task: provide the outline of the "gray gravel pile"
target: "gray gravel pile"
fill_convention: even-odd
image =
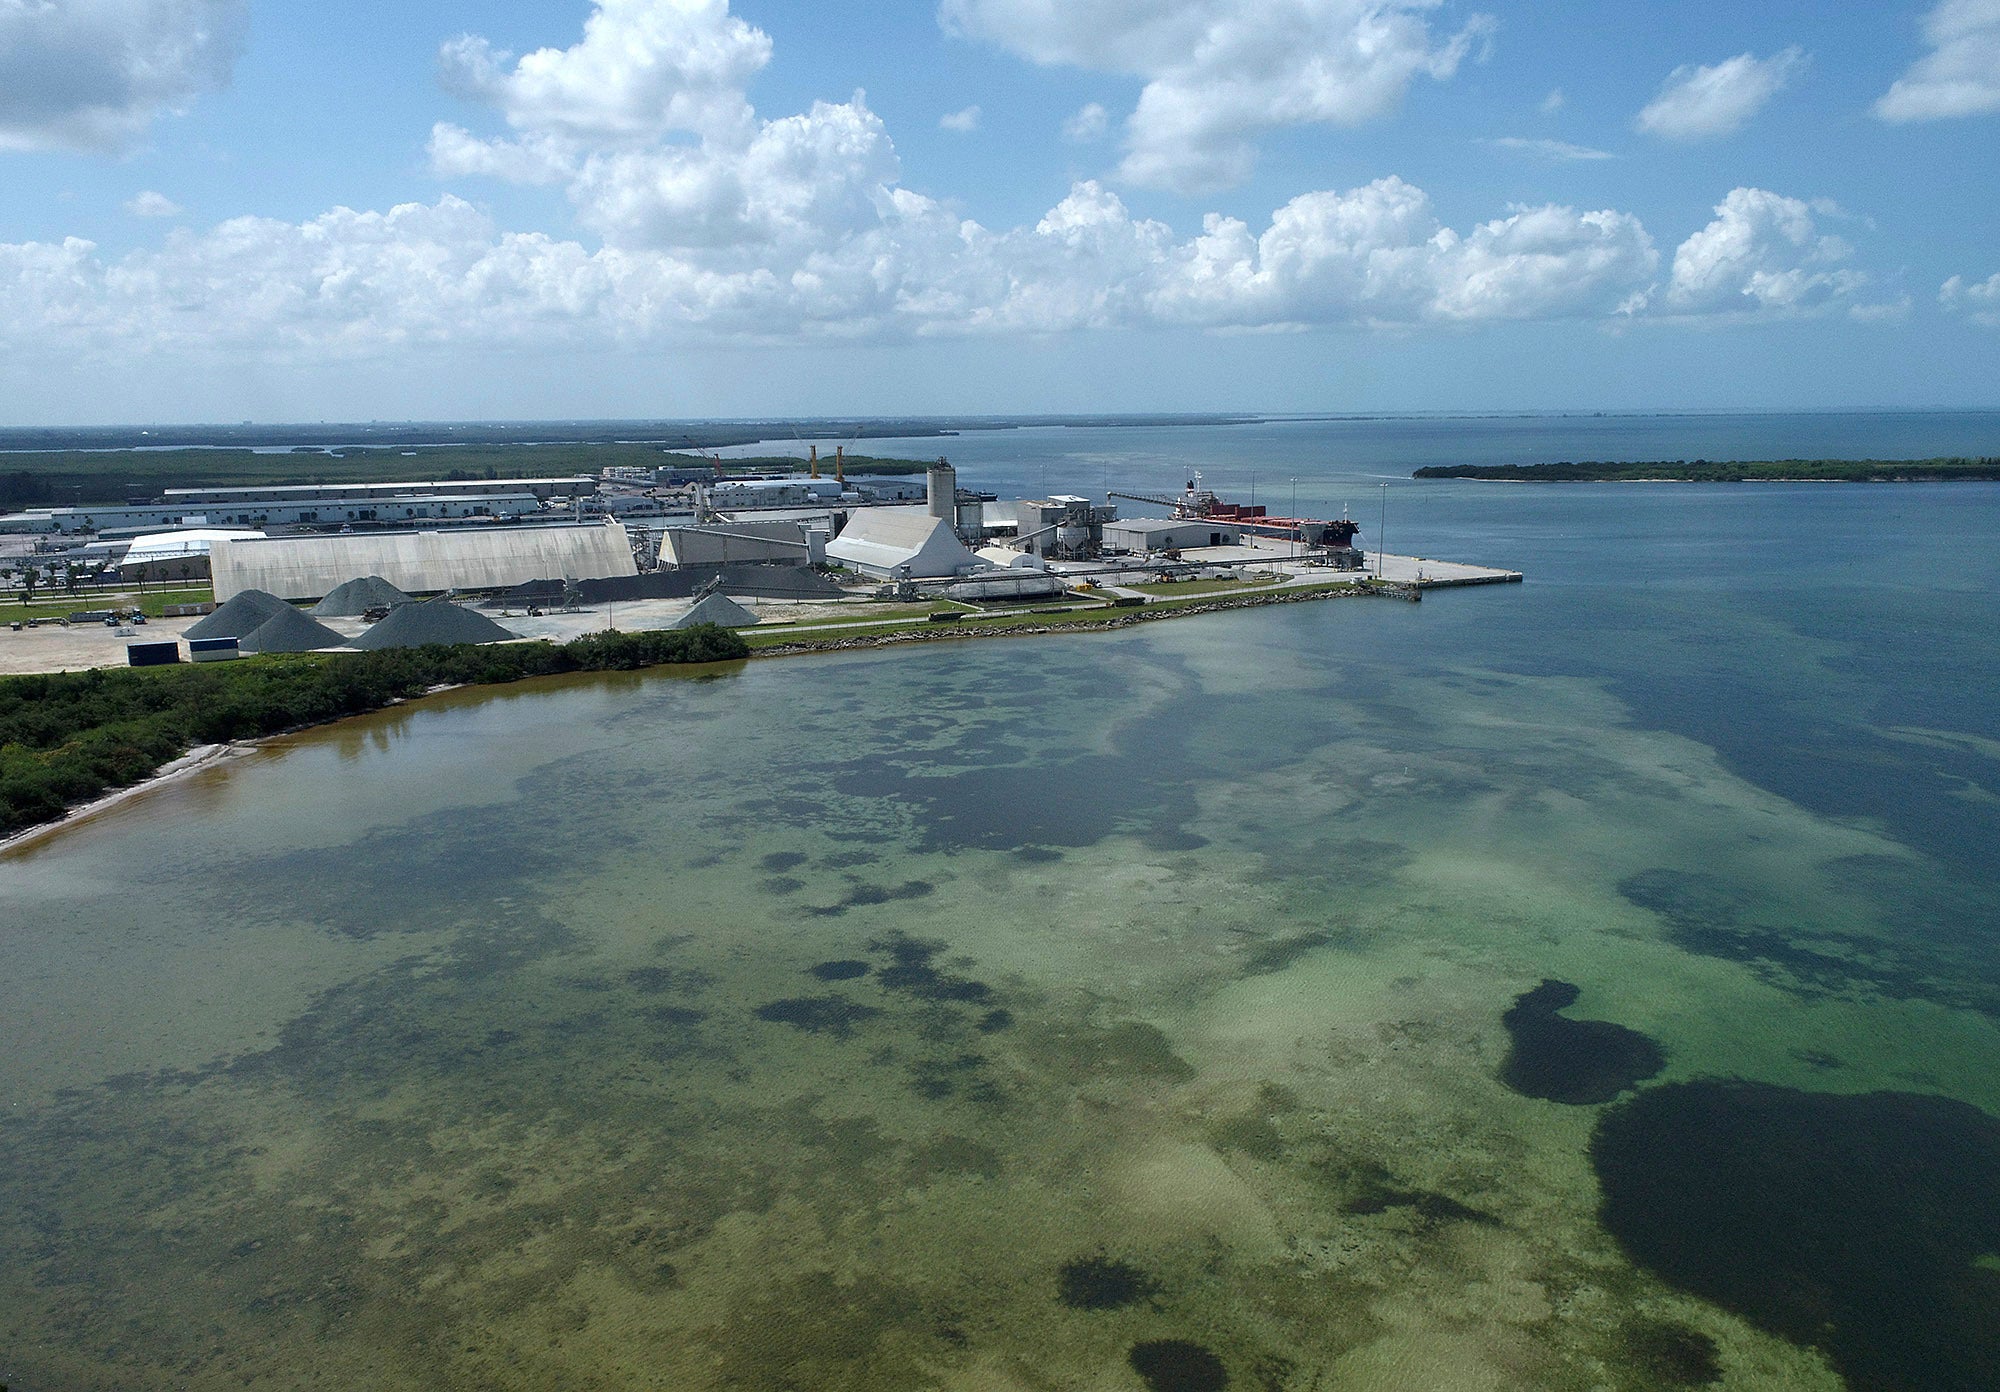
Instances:
[[[484,616],[440,598],[428,601],[407,603],[393,608],[388,616],[372,626],[359,637],[350,641],[349,646],[368,651],[435,644],[472,644],[511,640],[520,636]]]
[[[239,639],[239,647],[242,651],[268,653],[300,653],[345,645],[349,640],[343,635],[309,617],[304,613],[287,605],[283,611],[270,618],[252,633]]]
[[[757,616],[742,605],[722,594],[718,593],[704,597],[670,626],[676,629],[687,628],[702,624],[715,624],[729,629],[755,625],[758,621]]]
[[[370,575],[344,582],[336,587],[312,608],[311,614],[321,617],[360,617],[372,608],[397,606],[411,602],[411,597],[380,576]]]
[[[260,590],[250,589],[240,592],[185,630],[182,636],[188,640],[219,637],[246,637],[282,611],[291,611],[292,607],[277,596]]]

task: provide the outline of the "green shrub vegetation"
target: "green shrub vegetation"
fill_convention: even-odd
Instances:
[[[652,469],[671,466],[708,470],[716,462],[709,456],[664,450],[653,444],[608,442],[390,447],[344,447],[336,451],[303,448],[283,453],[261,453],[244,448],[9,452],[0,463],[0,511],[79,504],[113,504],[157,495],[170,488],[489,480],[501,487],[510,479],[596,474],[612,466]],[[844,465],[849,474],[922,474],[928,463],[848,452]],[[726,473],[807,469],[805,459],[788,455],[721,460]],[[831,478],[834,468],[834,447],[822,445],[821,473]]]
[[[737,660],[749,654],[740,635],[712,624],[680,630],[592,634],[565,644],[439,645],[364,653],[258,657],[236,662],[0,678],[0,835],[61,817],[69,807],[144,779],[194,746],[252,738],[371,711],[442,685],[497,684],[536,676]]]
[[[844,455],[843,472],[856,475],[913,475],[927,472],[932,461],[868,455],[849,451]],[[794,454],[729,457],[721,460],[725,474],[783,472],[804,473],[811,467],[807,458]],[[709,457],[670,452],[660,456],[653,467],[712,468],[716,460]],[[837,457],[832,445],[822,446],[818,461],[821,477],[833,478]]]
[[[2000,480],[2000,458],[1949,457],[1920,460],[1844,460],[1840,459],[1755,461],[1558,462],[1529,465],[1461,465],[1424,467],[1414,471],[1413,478],[1455,478],[1532,482],[1676,481],[1713,482],[1784,481],[1917,482]]]
[[[662,457],[656,447],[609,444],[427,447],[413,449],[351,448],[334,453],[317,450],[262,454],[245,448],[20,452],[7,455],[0,470],[0,510],[116,503],[155,496],[170,488],[463,480],[556,477],[595,472],[609,465],[656,467]]]

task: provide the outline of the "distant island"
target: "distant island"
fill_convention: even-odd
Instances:
[[[1953,457],[1916,460],[1849,460],[1841,459],[1750,461],[1563,462],[1528,465],[1461,465],[1424,467],[1413,471],[1413,479],[1446,478],[1525,482],[1644,482],[1667,481],[1710,482],[1785,481],[1896,482],[2000,481],[2000,458]]]

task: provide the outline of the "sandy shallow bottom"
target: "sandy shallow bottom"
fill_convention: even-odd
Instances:
[[[1923,861],[1869,828],[1825,822],[1739,781],[1698,744],[1630,727],[1591,685],[1467,670],[1429,681],[1420,707],[1211,627],[1167,630],[993,652],[868,655],[702,683],[662,677],[570,680],[498,697],[468,692],[272,745],[0,862],[7,929],[0,1006],[18,1031],[0,1127],[0,1374],[12,1387],[1137,1389],[1227,1387],[1465,1392],[1476,1389],[1840,1388],[1826,1359],[1637,1270],[1602,1226],[1587,1144],[1600,1107],[1540,1101],[1502,1085],[1508,1005],[1546,977],[1578,985],[1574,1017],[1614,1021],[1659,1041],[1667,1080],[1718,1074],[1839,1092],[1918,1087],[2000,1111],[1989,981],[1961,959],[1897,946],[1910,892],[1950,899]],[[1740,923],[1821,943],[1819,968],[1715,948]],[[1078,1296],[1079,1271],[1130,1273],[1120,1299]],[[1711,934],[1690,950],[1694,894]]]

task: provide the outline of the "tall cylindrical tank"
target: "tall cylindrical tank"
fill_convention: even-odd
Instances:
[[[927,499],[929,516],[950,522],[956,527],[956,499],[957,491],[955,470],[945,459],[941,458],[929,468],[927,475]]]

